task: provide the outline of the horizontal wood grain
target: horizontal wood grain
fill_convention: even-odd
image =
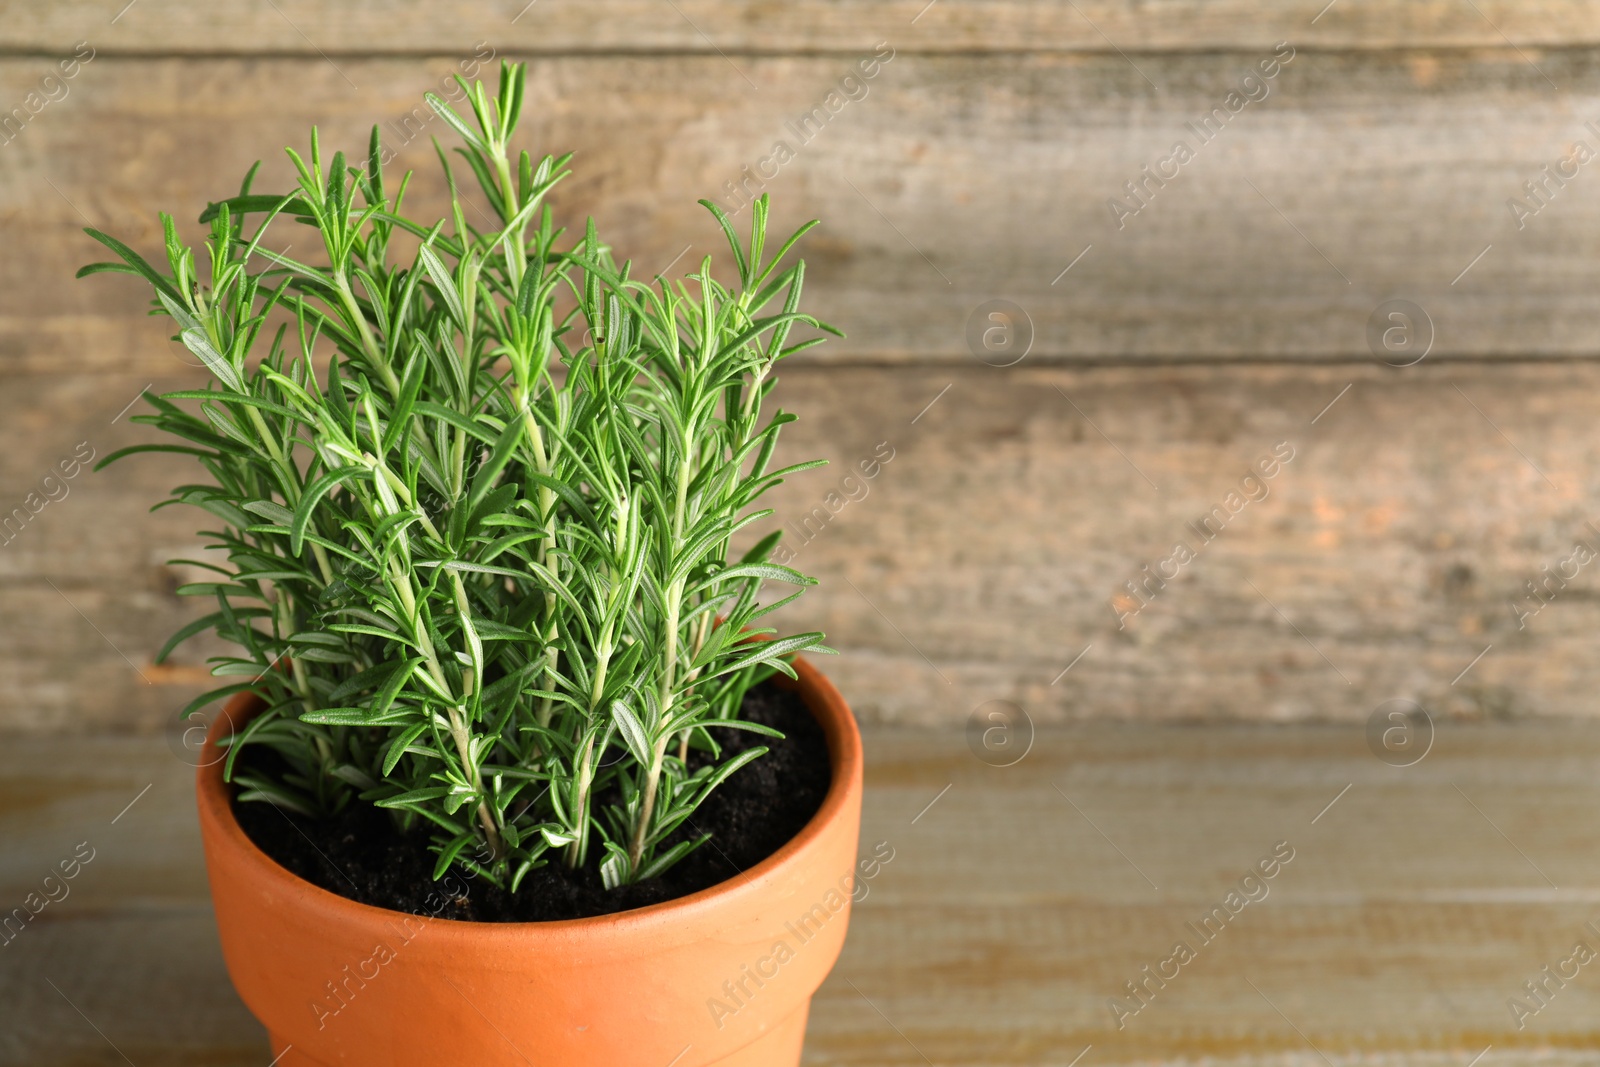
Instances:
[[[194,5],[171,0],[77,0],[37,6],[14,0],[0,5],[7,51],[52,50],[87,37],[115,51],[168,54],[351,54],[436,52],[488,40],[500,46],[544,53],[665,51],[698,53],[851,49],[888,35],[906,37],[908,46],[930,51],[1093,51],[1208,50],[1305,38],[1326,47],[1369,48],[1563,46],[1600,41],[1600,17],[1582,0],[1479,0],[1474,4],[1408,0],[1295,0],[1166,0],[1154,4],[1120,0],[1081,0],[1074,6],[1042,0],[808,0],[780,5],[749,0],[677,0],[673,5],[637,0],[590,0],[584,3],[514,0],[472,4],[426,0],[373,0],[328,6],[305,0],[287,0],[267,6],[234,2]]]
[[[824,360],[970,363],[968,328],[988,299],[1013,300],[1031,321],[1034,360],[1341,359],[1368,357],[1367,323],[1380,303],[1396,296],[1418,301],[1434,322],[1433,357],[1594,357],[1600,346],[1590,293],[1600,236],[1600,184],[1583,168],[1534,215],[1516,219],[1506,203],[1581,140],[1598,153],[1600,50],[1579,48],[1529,58],[1515,50],[1430,54],[1299,54],[1206,144],[1191,131],[1271,50],[1164,56],[1132,67],[1119,56],[897,54],[807,142],[790,128],[850,75],[859,56],[744,57],[733,67],[720,56],[553,57],[532,67],[526,142],[538,149],[577,151],[575,175],[555,197],[562,219],[576,224],[592,212],[617,248],[651,273],[717,252],[720,238],[697,198],[737,203],[725,188],[757,167],[772,175],[778,140],[797,152],[769,183],[778,227],[825,220],[804,245],[814,309],[850,336],[822,350]],[[229,193],[254,159],[267,159],[261,190],[289,184],[280,145],[303,145],[311,124],[321,125],[325,145],[364,150],[369,126],[382,123],[402,165],[420,170],[411,207],[436,211],[441,186],[428,137],[443,130],[421,98],[454,63],[451,59],[121,59],[105,55],[82,67],[65,98],[43,108],[0,153],[0,196],[8,238],[30,255],[0,257],[0,371],[50,374],[64,365],[144,375],[172,370],[174,356],[137,316],[144,301],[125,278],[68,279],[100,250],[78,231],[96,225],[153,251],[159,210],[174,210],[191,236],[205,201]],[[1136,215],[1115,219],[1107,203],[1167,157],[1181,138],[1196,154]],[[0,60],[0,102],[26,100],[48,65],[28,57]],[[284,245],[307,241],[306,231],[285,223]]]
[[[868,776],[862,844],[893,848],[812,1011],[805,1063],[819,1067],[1092,1067],[1142,1064],[1577,1067],[1600,1045],[1600,984],[1587,967],[1519,1030],[1506,1002],[1600,923],[1596,704],[1600,558],[1530,600],[1527,587],[1600,545],[1600,334],[1592,294],[1600,236],[1600,183],[1588,165],[1537,203],[1523,189],[1581,142],[1599,151],[1600,10],[1579,0],[796,0],[181,3],[175,0],[0,1],[0,122],[21,107],[0,143],[0,518],[74,455],[147,439],[125,410],[143,387],[184,388],[200,378],[124,279],[69,280],[98,250],[80,231],[96,225],[153,252],[162,208],[184,223],[264,156],[263,188],[286,184],[280,149],[319,124],[326,145],[361,147],[373,122],[418,176],[412,208],[439,207],[424,94],[473,55],[532,59],[526,144],[578,156],[555,204],[569,225],[589,214],[643,270],[686,269],[718,244],[700,207],[787,142],[797,154],[768,182],[779,226],[824,219],[803,247],[815,310],[850,335],[785,372],[776,400],[802,416],[784,440],[788,458],[830,458],[773,494],[797,566],[822,580],[782,624],[825,629],[841,656],[821,663],[865,722]],[[0,950],[0,1065],[162,1064],[263,1067],[272,1056],[221,965],[194,823],[191,755],[171,718],[206,681],[204,643],[153,666],[164,636],[196,612],[172,592],[204,549],[194,513],[147,510],[188,466],[152,457],[75,476],[0,552],[0,910],[18,906],[81,841],[97,850],[62,900]],[[1297,850],[1270,889],[1120,1029],[1107,1006],[1280,840]],[[1369,359],[1368,317],[1392,297],[1416,300],[1433,319],[1435,346],[1421,365],[1397,370]],[[1016,303],[1031,322],[1031,353],[1003,370],[975,361],[966,334],[982,303]],[[1378,761],[1361,728],[1394,700],[1429,712],[1433,747],[1411,768]],[[1283,40],[1296,57],[1206,144],[1191,129]],[[788,124],[820,105],[881,41],[895,56],[805,144]],[[1107,202],[1181,140],[1196,156],[1119,226]],[[1028,754],[1009,768],[980,762],[968,737],[1007,701]],[[80,40],[95,51],[57,98],[46,77]],[[1183,543],[1195,553],[1166,584],[1145,577]],[[1243,481],[1281,443],[1294,451],[1268,481]],[[1220,506],[1227,524],[1209,540],[1191,524]]]
[[[801,417],[784,438],[788,458],[828,457],[832,466],[797,476],[770,499],[798,565],[823,583],[783,614],[785,627],[824,630],[841,655],[822,663],[866,721],[959,725],[987,700],[1013,700],[1041,723],[1103,718],[1362,721],[1389,698],[1413,699],[1444,718],[1485,719],[1595,714],[1598,568],[1586,565],[1536,613],[1524,586],[1569,559],[1578,540],[1600,551],[1600,474],[1591,414],[1600,406],[1600,367],[1587,363],[1314,367],[1074,368],[1023,363],[1013,368],[803,366],[784,372],[774,400]],[[202,681],[207,646],[183,647],[168,668],[149,666],[166,635],[194,610],[172,594],[184,571],[165,562],[200,554],[197,513],[145,510],[191,473],[180,457],[145,457],[77,478],[0,552],[1,729],[28,732],[160,729]],[[147,432],[111,418],[146,379],[20,376],[6,384],[9,408],[38,415],[0,422],[0,492],[8,508],[34,490],[50,465],[85,440],[104,453]],[[1197,553],[1166,586],[1130,601],[1126,585],[1169,558],[1180,540]],[[1254,502],[1239,490],[1251,467],[1283,443],[1294,451]],[[1235,493],[1238,510],[1209,542],[1191,526]]]
[[[1207,368],[973,371],[815,371],[796,392],[813,389],[790,447],[851,463],[886,438],[898,453],[860,503],[848,503],[796,559],[823,579],[825,593],[801,599],[792,623],[825,630],[844,654],[827,667],[868,717],[897,721],[960,721],[988,699],[1009,699],[1045,721],[1090,717],[1364,719],[1384,700],[1408,697],[1445,716],[1481,717],[1594,714],[1589,668],[1597,622],[1592,567],[1526,618],[1512,608],[1547,565],[1557,569],[1579,539],[1597,548],[1591,391],[1600,381],[1591,365],[1478,368],[1425,363],[1415,368]],[[827,469],[796,480],[778,506],[791,525],[839,484]],[[1254,465],[1285,444],[1295,457],[1254,489],[1271,495],[1247,503],[1245,480]],[[1223,504],[1237,512],[1209,541],[1189,525]],[[1164,565],[1182,542],[1197,558]]]
[[[1217,1063],[1229,1067],[1322,1063],[1465,1064],[1492,1044],[1496,1064],[1581,1064],[1599,1039],[1600,991],[1585,968],[1519,1030],[1505,1003],[1544,967],[1565,959],[1600,914],[1600,852],[1591,815],[1600,797],[1591,769],[1600,752],[1593,724],[1441,724],[1429,755],[1411,768],[1390,767],[1373,758],[1358,727],[1085,725],[1042,731],[1022,762],[1003,769],[980,764],[958,732],[867,729],[863,854],[889,855],[854,912],[845,953],[812,1007],[806,1063],[861,1067],[1062,1067],[1091,1045],[1081,1064]],[[190,770],[153,739],[23,739],[0,750],[1,905],[15,906],[82,840],[97,850],[56,902],[0,951],[0,995],[10,1014],[0,1037],[0,1062],[45,1067],[123,1062],[263,1066],[265,1039],[228,986],[215,941],[192,806]],[[1294,855],[1208,945],[1188,929],[1282,841]],[[1120,1029],[1107,1003],[1182,938],[1197,954]]]
[[[1525,583],[1565,558],[1590,517],[1596,329],[1590,294],[1600,211],[1585,168],[1519,231],[1504,202],[1579,137],[1600,88],[1600,49],[1303,52],[1119,232],[1104,205],[1265,55],[1244,47],[1189,55],[924,53],[907,46],[771,181],[780,226],[825,218],[804,246],[815,309],[850,335],[787,375],[782,402],[804,414],[790,449],[855,465],[888,440],[898,457],[799,557],[826,582],[792,618],[827,630],[846,655],[828,665],[869,721],[960,722],[987,699],[1015,700],[1043,722],[1096,717],[1359,719],[1393,696],[1460,717],[1590,715],[1593,590],[1588,572],[1524,627],[1510,605]],[[261,155],[270,159],[263,188],[286,181],[276,150],[319,122],[327,144],[361,145],[370,122],[386,124],[404,165],[420,168],[414,205],[439,204],[421,95],[457,62],[442,46],[427,57],[95,58],[0,151],[0,225],[16,254],[0,258],[0,490],[13,508],[80,442],[104,452],[139,437],[120,413],[144,385],[197,380],[126,278],[68,279],[98,251],[78,229],[98,225],[152,251],[159,207],[189,218]],[[29,732],[158,729],[203,681],[203,645],[156,669],[150,658],[186,614],[167,560],[200,550],[191,515],[145,512],[184,468],[151,460],[80,479],[0,554],[0,729]],[[619,248],[651,272],[713,252],[716,236],[695,200],[735,178],[852,69],[849,54],[554,56],[533,65],[529,142],[580,153],[557,205],[568,222],[595,212]],[[1146,610],[1120,629],[1112,599],[1281,439],[1306,446],[1281,479]],[[1372,364],[1365,333],[1376,304],[1398,294],[1420,302],[1437,328],[1432,355],[1408,372]],[[1003,296],[1032,318],[1034,346],[1015,369],[985,368],[969,352],[966,329],[980,303]],[[776,501],[797,522],[839,486],[837,469],[796,480]],[[42,54],[0,59],[0,100],[22,101],[49,67]],[[1342,0],[1317,25],[1378,9]],[[917,23],[974,8],[942,1]],[[1449,5],[1410,6],[1432,19]]]

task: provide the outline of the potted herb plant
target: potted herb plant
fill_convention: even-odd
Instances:
[[[796,653],[825,651],[819,632],[775,637],[764,616],[800,593],[763,603],[765,583],[812,584],[769,558],[777,533],[735,553],[763,492],[803,465],[772,469],[777,434],[793,415],[762,413],[778,361],[819,341],[828,328],[798,309],[805,267],[783,263],[807,226],[768,255],[766,198],[754,203],[748,240],[707,201],[732,250],[732,283],[716,281],[708,258],[684,280],[641,279],[602,242],[593,223],[568,242],[545,201],[568,160],[511,151],[526,72],[503,64],[497,94],[467,84],[475,125],[432,96],[478,189],[465,195],[441,149],[449,217],[424,223],[402,213],[408,179],[389,185],[376,128],[363,164],[290,151],[299,186],[283,196],[242,191],[205,209],[210,236],[197,257],[165,215],[166,269],[93,229],[118,260],[83,268],[141,276],[182,342],[212,373],[206,388],[147,397],[166,440],[113,453],[176,452],[195,456],[206,477],[171,496],[210,514],[211,580],[183,587],[216,607],[180,630],[160,653],[204,632],[233,646],[211,663],[229,682],[192,702],[186,716],[224,699],[199,776],[200,822],[224,955],[240,996],[269,1030],[280,1065],[796,1064],[811,996],[841,951],[853,888],[861,786],[860,738],[840,694]]]

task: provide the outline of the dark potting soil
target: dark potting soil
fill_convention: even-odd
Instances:
[[[472,921],[507,922],[558,920],[607,914],[667,901],[719,884],[766,858],[794,837],[819,809],[832,781],[825,735],[796,692],[765,683],[747,692],[741,717],[783,731],[783,740],[737,730],[716,731],[726,757],[764,743],[770,751],[734,773],[662,847],[709,832],[712,838],[657,879],[608,891],[602,884],[596,863],[603,850],[591,844],[590,866],[570,871],[555,850],[546,853],[547,864],[527,874],[515,895],[456,871],[437,882],[431,876],[436,859],[425,831],[399,832],[388,812],[357,802],[332,819],[318,821],[259,802],[233,803],[234,814],[247,836],[270,857],[297,876],[341,896],[396,911]],[[239,763],[265,768],[276,756],[258,745],[241,754]],[[706,762],[706,754],[690,751],[691,768]],[[618,797],[596,796],[596,811]]]

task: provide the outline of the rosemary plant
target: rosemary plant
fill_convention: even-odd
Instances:
[[[252,193],[256,164],[237,195],[208,206],[209,238],[197,256],[165,214],[165,272],[113,237],[89,229],[119,260],[82,269],[136,274],[154,289],[154,308],[213,375],[206,388],[146,397],[155,412],[138,417],[176,439],[124,448],[102,462],[150,451],[194,455],[209,479],[177,487],[168,501],[203,508],[228,565],[189,560],[216,575],[179,591],[215,600],[215,610],[181,628],[159,653],[210,630],[238,649],[210,662],[228,682],[191,702],[185,716],[242,690],[259,692],[267,706],[235,740],[225,766],[241,797],[320,817],[363,802],[391,810],[401,826],[430,828],[439,876],[456,864],[514,891],[531,868],[552,861],[596,865],[609,887],[655,877],[706,839],[676,832],[715,788],[766,747],[725,756],[720,730],[776,731],[738,718],[744,692],[803,650],[826,652],[820,632],[775,637],[762,618],[798,594],[761,604],[764,581],[809,585],[813,580],[768,560],[778,534],[731,558],[734,535],[771,513],[754,504],[786,475],[817,463],[771,469],[779,429],[795,416],[762,413],[776,363],[836,332],[798,310],[805,265],[781,265],[809,224],[767,255],[767,199],[756,202],[747,244],[716,205],[703,200],[731,244],[736,285],[715,281],[709,257],[684,280],[636,280],[589,225],[568,247],[546,200],[569,160],[511,152],[526,71],[502,64],[497,95],[464,81],[475,125],[430,94],[429,102],[453,130],[488,213],[458,190],[450,158],[435,144],[449,192],[450,218],[426,223],[401,213],[410,173],[391,189],[374,127],[363,167],[322,152],[313,129],[308,156],[289,150],[299,186],[283,196]],[[284,771],[268,774],[239,754],[255,744],[272,749]],[[312,227],[317,253],[288,255],[307,238],[285,220]]]

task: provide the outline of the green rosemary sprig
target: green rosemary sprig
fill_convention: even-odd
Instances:
[[[777,435],[792,414],[762,415],[776,363],[836,332],[798,310],[805,265],[783,263],[808,225],[766,257],[767,199],[758,200],[747,245],[713,204],[705,201],[732,247],[738,284],[719,284],[708,259],[684,280],[636,279],[599,239],[593,221],[569,247],[547,201],[569,159],[511,151],[526,79],[523,67],[502,65],[497,94],[465,81],[473,124],[431,96],[495,221],[472,227],[449,157],[439,150],[450,194],[450,218],[422,223],[401,211],[410,173],[390,191],[376,127],[363,165],[323,155],[315,129],[306,155],[288,151],[299,182],[285,195],[252,193],[254,167],[237,195],[208,206],[202,269],[165,214],[165,271],[94,229],[118,259],[82,269],[139,275],[213,378],[206,388],[146,397],[155,411],[137,418],[176,439],[120,449],[102,463],[147,451],[192,454],[210,479],[178,487],[167,502],[199,506],[215,521],[205,534],[229,564],[190,561],[216,575],[179,591],[215,600],[216,609],[176,632],[159,655],[208,630],[237,647],[211,664],[229,682],[190,703],[185,716],[243,689],[261,693],[267,705],[230,748],[226,770],[243,797],[318,816],[367,802],[432,831],[438,877],[455,864],[512,889],[553,853],[575,866],[595,861],[608,887],[657,876],[703,841],[679,830],[711,792],[765,747],[726,757],[717,739],[723,729],[774,731],[737,717],[745,691],[802,651],[826,652],[820,632],[772,638],[764,616],[794,597],[760,603],[765,581],[807,586],[813,580],[769,561],[776,533],[731,559],[736,534],[771,514],[755,506],[764,491],[813,462],[772,470]],[[238,756],[253,744],[281,756],[281,772]],[[308,225],[318,235],[318,252],[292,256]]]

